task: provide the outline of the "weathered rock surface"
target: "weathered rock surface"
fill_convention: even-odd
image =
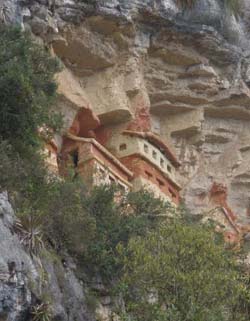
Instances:
[[[100,119],[102,127],[98,133],[101,142],[105,143],[108,137],[129,126],[142,130],[149,127],[175,148],[180,161],[179,180],[183,188],[182,197],[188,208],[195,214],[210,210],[216,206],[213,199],[212,190],[215,184],[223,184],[227,205],[243,224],[249,220],[250,210],[250,24],[250,8],[248,0],[243,0],[239,16],[235,17],[219,0],[198,0],[192,9],[182,10],[175,0],[105,0],[95,1],[73,0],[0,0],[0,23],[12,24],[19,23],[24,28],[32,31],[37,40],[44,43],[65,64],[65,69],[58,77],[60,98],[57,106],[65,114],[65,131],[70,128],[79,110],[90,110]],[[85,297],[82,288],[74,273],[74,266],[66,267],[58,260],[44,257],[41,263],[48,278],[42,285],[39,263],[26,253],[16,235],[12,233],[14,214],[5,195],[0,195],[0,320],[23,321],[28,314],[31,306],[39,297],[42,286],[53,298],[53,311],[55,320],[93,320],[86,310]],[[108,307],[110,299],[105,292],[98,308],[98,319],[103,320],[115,319]],[[28,284],[31,278],[34,284]]]
[[[86,305],[86,296],[80,281],[75,275],[75,267],[71,260],[67,258],[67,264],[48,252],[44,252],[40,259],[30,256],[25,250],[21,243],[19,238],[13,231],[13,225],[15,218],[13,210],[8,200],[7,194],[0,194],[0,292],[0,320],[9,321],[20,321],[29,320],[29,315],[32,307],[40,302],[49,301],[51,305],[53,320],[63,321],[70,320],[89,321],[94,320],[88,311]],[[46,299],[42,296],[46,292]]]
[[[152,129],[175,147],[182,165],[179,178],[183,187],[182,197],[194,214],[211,208],[210,193],[213,183],[223,183],[227,188],[229,205],[242,221],[247,220],[250,210],[249,190],[250,186],[250,149],[248,141],[250,134],[250,91],[249,87],[250,81],[250,28],[249,24],[250,10],[247,0],[242,1],[240,14],[236,17],[217,0],[198,0],[193,8],[184,10],[173,0],[129,0],[84,1],[70,0],[34,0],[17,2],[8,0],[0,2],[1,12],[8,12],[3,20],[10,22],[21,21],[25,29],[31,29],[38,39],[42,39],[63,62],[66,68],[59,78],[60,99],[59,104],[65,115],[65,130],[70,127],[79,108],[89,108],[98,116],[105,129],[101,136],[113,135],[121,128],[126,128],[131,121],[135,121],[141,129],[144,123],[141,119],[144,110],[150,115]]]

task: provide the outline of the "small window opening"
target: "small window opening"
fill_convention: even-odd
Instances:
[[[157,159],[157,155],[156,151],[152,151],[152,155],[154,159]]]
[[[78,151],[76,150],[74,151],[70,154],[71,156],[72,161],[75,168],[78,167],[79,158]]]
[[[144,152],[147,153],[148,153],[149,149],[148,145],[144,144]]]
[[[160,161],[160,165],[163,169],[164,167],[164,161],[161,157]]]
[[[168,189],[170,193],[172,198],[175,199],[177,196],[175,192],[170,188]]]
[[[172,169],[170,165],[167,165],[167,169],[171,174]]]
[[[146,171],[145,172],[145,173],[148,179],[152,178],[153,176],[150,172]]]
[[[127,145],[126,144],[122,144],[119,146],[119,150],[122,151],[127,149]]]
[[[157,178],[157,181],[160,187],[163,187],[165,185],[163,181]]]

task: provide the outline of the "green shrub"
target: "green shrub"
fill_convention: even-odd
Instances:
[[[42,212],[43,205],[48,200],[54,185],[49,175],[40,151],[44,140],[49,139],[52,133],[60,128],[61,122],[61,115],[53,111],[53,103],[55,102],[57,85],[54,79],[54,74],[60,70],[58,61],[50,56],[46,50],[33,42],[30,35],[22,32],[19,28],[8,27],[0,25],[0,121],[1,125],[0,132],[0,152],[1,156],[0,169],[0,191],[7,190],[12,198],[17,212],[26,212],[28,217],[32,219]]]
[[[107,279],[118,276],[120,271],[120,265],[117,255],[116,247],[119,243],[126,244],[132,235],[145,235],[147,231],[152,229],[156,225],[155,214],[165,210],[166,206],[160,200],[156,200],[152,195],[147,192],[131,193],[126,197],[122,198],[119,202],[115,201],[117,190],[115,186],[98,186],[88,192],[81,180],[60,182],[50,198],[46,212],[46,233],[59,248],[66,247],[70,254],[78,258],[84,266],[94,273],[101,273],[103,277]],[[144,215],[146,212],[146,207],[150,209],[149,203],[154,207],[153,216]],[[141,211],[144,207],[145,211]]]
[[[43,205],[44,215],[44,225],[47,238],[50,239],[56,249],[67,249],[71,255],[77,257],[84,254],[88,245],[94,240],[96,227],[96,223],[94,217],[91,216],[86,209],[86,204],[87,190],[81,180],[75,180],[73,181],[59,181],[54,184],[51,190],[49,198]]]
[[[202,321],[249,320],[249,310],[246,309],[246,305],[249,300],[249,285],[242,278],[237,261],[231,252],[226,251],[223,243],[219,242],[212,229],[198,224],[188,224],[178,219],[163,223],[158,229],[149,233],[146,238],[140,237],[135,237],[130,240],[127,248],[120,248],[120,252],[123,257],[124,272],[122,289],[125,289],[124,294],[127,311],[132,319],[136,321],[148,321],[152,320],[163,321],[177,321],[181,320],[192,321]]]
[[[34,321],[50,321],[52,320],[52,316],[51,307],[50,303],[45,302],[41,302],[41,303],[34,306],[33,307],[31,313],[31,320]]]
[[[240,1],[242,0],[218,0],[221,1],[223,6],[234,14],[237,15],[239,14],[240,6]],[[196,5],[197,1],[198,0],[176,0],[178,5],[185,10],[191,9]]]
[[[197,1],[198,0],[176,0],[178,5],[182,8],[186,10],[187,9],[192,9],[195,5]]]
[[[32,213],[25,213],[24,215],[20,215],[18,220],[16,220],[14,227],[16,233],[19,235],[21,243],[25,246],[29,253],[32,258],[34,254],[37,256],[44,247],[42,228],[42,221],[40,220],[38,215],[32,215]]]
[[[224,0],[224,4],[226,8],[228,8],[230,12],[235,14],[237,16],[239,14],[240,8],[240,0]]]
[[[56,129],[61,124],[59,115],[54,112],[52,106],[56,96],[56,84],[54,78],[55,73],[60,70],[58,61],[50,56],[44,49],[33,42],[28,34],[23,32],[18,28],[13,28],[0,26],[0,121],[1,125],[0,132],[0,137],[4,140],[8,140],[20,152],[24,147],[27,154],[26,146],[32,146],[34,154],[34,148],[39,146],[41,139],[38,130],[43,126],[46,137],[49,133],[49,129]]]

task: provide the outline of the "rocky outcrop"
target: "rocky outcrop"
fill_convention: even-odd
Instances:
[[[250,214],[250,37],[250,9],[248,0],[242,0],[240,11],[236,18],[219,0],[197,0],[193,8],[185,10],[178,5],[179,1],[173,0],[0,0],[0,23],[21,25],[23,29],[31,31],[35,40],[43,44],[62,61],[65,69],[58,75],[59,95],[57,107],[64,114],[64,132],[92,138],[105,145],[112,135],[128,130],[158,134],[176,153],[181,164],[177,178],[182,188],[182,199],[193,214],[209,213],[218,207],[223,208],[216,215],[232,223],[232,230],[241,227],[242,233],[248,233],[242,227],[247,226]],[[40,259],[29,256],[13,229],[15,217],[6,194],[0,194],[0,320],[23,321],[28,319],[32,308],[43,301],[42,293],[48,293],[54,320],[89,321],[95,319],[87,308],[84,277],[77,278],[74,262],[68,257],[62,260],[48,252],[43,253]],[[101,321],[117,320],[111,309],[113,303],[98,279],[93,287],[99,298],[96,318]],[[56,141],[58,151],[63,140],[60,136]],[[235,235],[229,231],[228,238]]]
[[[249,22],[250,12],[247,0],[242,1],[240,10],[237,17],[223,5],[223,1],[211,0],[198,0],[192,9],[182,9],[175,0],[149,0],[145,1],[133,0],[128,1],[118,0],[95,1],[73,0],[24,0],[19,2],[11,1],[0,1],[2,20],[7,23],[20,21],[24,28],[32,31],[38,41],[43,42],[65,64],[65,69],[59,77],[60,100],[58,104],[65,114],[65,131],[71,126],[79,110],[91,110],[100,121],[101,127],[96,134],[99,141],[104,144],[107,139],[121,130],[135,126],[143,130],[143,126],[150,126],[145,119],[150,119],[151,131],[158,134],[176,149],[181,165],[179,173],[179,179],[183,188],[181,197],[194,214],[209,210],[214,206],[210,197],[213,184],[223,184],[226,188],[228,205],[243,223],[247,221],[250,211],[249,189],[250,185],[250,154],[249,139],[250,67],[249,45],[250,29]]]
[[[76,268],[71,258],[66,257],[62,260],[58,257],[47,251],[42,253],[40,257],[30,256],[21,243],[18,235],[14,233],[14,228],[15,216],[6,193],[0,195],[0,294],[0,320],[9,321],[20,321],[29,320],[33,308],[42,303],[48,303],[52,314],[53,320],[64,321],[69,320],[90,321],[95,320],[87,308],[86,297],[82,281],[78,279],[75,274]]]
[[[64,63],[66,68],[60,82],[64,101],[61,105],[70,124],[76,113],[71,111],[73,106],[77,108],[89,106],[101,121],[101,124],[109,129],[114,136],[118,126],[125,127],[135,118],[137,124],[143,123],[137,117],[148,109],[150,116],[152,129],[175,147],[182,165],[180,171],[180,179],[183,186],[183,198],[189,208],[195,213],[209,208],[209,192],[215,182],[223,183],[227,186],[229,202],[235,213],[245,219],[249,210],[248,187],[248,150],[247,145],[249,114],[248,108],[250,93],[248,86],[249,70],[248,46],[249,32],[247,22],[250,13],[242,7],[244,13],[236,18],[216,0],[198,0],[193,10],[183,10],[177,6],[175,1],[160,1],[101,1],[94,5],[86,1],[24,2],[22,8],[24,25],[45,42]],[[206,194],[205,201],[201,203],[200,194]],[[63,86],[66,80],[71,85]]]

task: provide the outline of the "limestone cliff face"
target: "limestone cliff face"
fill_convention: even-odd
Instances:
[[[195,214],[218,206],[212,192],[214,184],[223,184],[227,204],[241,221],[246,221],[250,212],[250,85],[250,60],[249,49],[250,27],[249,23],[250,11],[248,0],[242,1],[240,14],[237,18],[230,13],[219,0],[199,0],[191,10],[182,10],[175,0],[103,0],[98,1],[56,0],[36,0],[8,1],[0,0],[0,15],[3,22],[10,23],[20,22],[25,29],[30,29],[39,41],[44,42],[47,47],[64,62],[65,68],[58,78],[59,82],[60,100],[57,106],[65,113],[65,131],[70,127],[79,108],[89,108],[100,120],[102,127],[99,138],[105,143],[108,137],[121,129],[136,124],[137,129],[143,129],[147,126],[174,147],[182,165],[179,171],[179,180],[183,188],[181,197]],[[145,120],[145,113],[150,120],[150,125]]]
[[[179,182],[182,187],[182,197],[187,206],[194,214],[210,210],[219,205],[227,208],[232,216],[236,215],[239,221],[246,225],[250,214],[250,48],[250,7],[247,0],[243,0],[240,15],[236,18],[225,8],[220,0],[198,0],[193,9],[184,11],[172,0],[102,0],[98,1],[68,0],[0,0],[0,21],[9,24],[21,24],[24,29],[31,30],[35,39],[43,44],[61,59],[65,67],[62,73],[58,75],[59,93],[58,108],[65,114],[65,132],[71,127],[78,111],[89,111],[79,120],[86,136],[93,127],[98,128],[94,134],[103,145],[107,144],[109,138],[124,129],[149,130],[158,135],[175,150],[181,165],[178,175]],[[41,263],[34,260],[25,252],[16,235],[11,230],[14,215],[5,195],[0,195],[0,319],[18,321],[27,319],[30,307],[39,296],[40,287],[45,286],[52,297],[55,320],[93,320],[92,316],[86,309],[86,299],[83,289],[74,273],[74,265],[69,262],[67,266],[60,262],[45,258],[42,263],[49,279],[42,283],[40,269]],[[103,296],[98,320],[110,320],[110,297]],[[15,262],[14,275],[10,269],[10,262]],[[61,137],[57,137],[57,144],[60,150]],[[27,275],[33,280],[33,284],[28,284]]]
[[[90,321],[95,320],[87,308],[86,299],[86,287],[83,286],[83,277],[81,281],[75,276],[76,268],[71,259],[65,256],[64,259],[54,256],[48,252],[44,252],[39,258],[30,255],[25,249],[18,236],[14,231],[15,214],[8,200],[8,194],[4,193],[0,195],[0,295],[0,319],[5,321],[22,321],[31,319],[32,307],[41,304],[41,299],[47,302],[51,305],[51,313],[54,320],[66,321],[67,320]],[[46,297],[42,297],[42,293],[46,293]]]

